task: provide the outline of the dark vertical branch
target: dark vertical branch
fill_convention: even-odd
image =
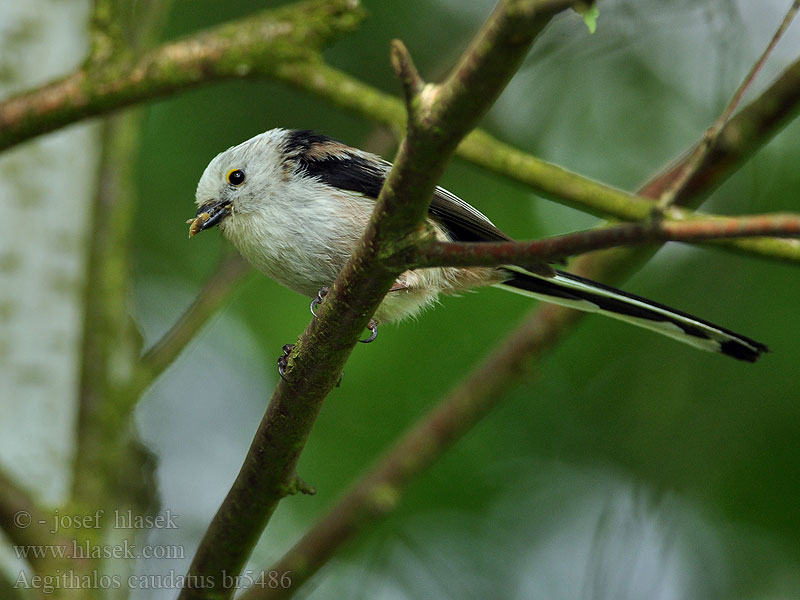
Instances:
[[[130,262],[131,258],[130,236],[136,200],[133,188],[133,167],[140,140],[140,120],[137,112],[113,117],[101,124],[100,142],[102,151],[94,200],[90,211],[88,256],[85,287],[80,381],[78,395],[77,445],[72,492],[73,500],[83,508],[123,504],[143,512],[153,504],[153,491],[142,467],[149,463],[148,453],[129,437],[128,423],[135,398],[119,392],[128,386],[141,347],[138,333],[129,317],[128,302],[131,286]],[[129,44],[146,44],[155,37],[170,2],[146,4],[140,21],[133,21],[122,14],[128,5],[112,0],[97,0],[93,14],[91,53],[86,62],[94,69],[103,67],[129,52]]]
[[[243,600],[290,598],[345,544],[367,528],[393,511],[409,484],[439,458],[467,431],[484,417],[508,391],[517,385],[522,375],[529,372],[530,361],[550,349],[560,338],[560,332],[579,318],[577,311],[558,311],[554,305],[545,305],[498,345],[491,354],[446,395],[438,405],[421,419],[386,452],[367,473],[350,487],[339,502],[300,539],[285,556],[269,567],[268,572],[281,576],[286,573],[291,580],[291,587],[253,587],[243,596]]]
[[[278,385],[236,480],[205,534],[188,572],[187,585],[200,581],[214,581],[213,588],[183,588],[180,599],[229,598],[235,590],[225,587],[223,574],[238,574],[281,498],[291,487],[294,468],[325,397],[336,383],[344,363],[368,321],[399,272],[384,266],[383,260],[414,243],[437,180],[459,141],[486,111],[515,70],[533,40],[554,14],[569,6],[571,2],[511,1],[500,3],[460,63],[457,73],[442,85],[422,84],[412,75],[411,60],[399,45],[394,45],[395,64],[406,64],[401,77],[406,83],[410,119],[409,132],[384,185],[364,237],[332,287],[318,314],[301,338],[289,362],[285,378]],[[478,93],[469,86],[479,86]]]
[[[124,383],[112,371],[112,364],[133,364],[138,353],[135,337],[128,317],[127,302],[129,278],[129,232],[134,200],[128,181],[132,155],[136,147],[137,119],[127,115],[103,124],[103,154],[98,187],[91,212],[89,253],[84,306],[81,377],[80,381],[76,462],[73,495],[77,501],[93,506],[107,496],[109,482],[113,480],[117,456],[109,449],[117,446],[116,440],[125,429],[128,411],[120,407],[111,409],[115,389]]]

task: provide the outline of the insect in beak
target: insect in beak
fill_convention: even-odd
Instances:
[[[231,214],[231,203],[228,201],[211,201],[200,206],[195,217],[186,221],[190,225],[189,232],[189,237],[192,237],[201,231],[208,229],[217,225],[225,218]]]

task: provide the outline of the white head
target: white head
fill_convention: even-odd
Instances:
[[[196,194],[197,218],[192,220],[191,235],[220,223],[230,215],[245,214],[259,210],[261,205],[274,189],[282,185],[291,166],[287,164],[284,148],[287,129],[272,129],[218,154],[208,165],[198,183]]]

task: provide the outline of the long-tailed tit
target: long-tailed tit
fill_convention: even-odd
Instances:
[[[190,236],[216,225],[254,267],[290,289],[312,298],[333,282],[362,235],[391,164],[376,156],[311,131],[273,129],[220,153],[209,163],[198,184],[196,195],[197,216],[191,220]],[[540,268],[508,266],[496,268],[431,268],[411,270],[402,273],[373,316],[376,322],[394,321],[413,315],[434,302],[440,293],[455,293],[475,287],[493,285],[542,300],[586,311],[595,312],[638,325],[707,351],[719,352],[740,360],[754,362],[768,348],[763,344],[712,323],[671,308],[544,265]],[[439,239],[447,241],[494,241],[511,239],[478,210],[443,188],[437,186],[428,214],[429,223]]]

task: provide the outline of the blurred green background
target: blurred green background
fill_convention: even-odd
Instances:
[[[768,342],[774,352],[756,366],[735,363],[608,320],[589,318],[524,380],[502,405],[414,485],[394,515],[354,546],[317,579],[312,597],[483,597],[495,589],[500,597],[702,598],[797,595],[800,546],[800,422],[796,406],[800,388],[792,368],[798,361],[797,271],[791,267],[717,251],[673,247],[661,252],[624,288],[699,314]],[[718,113],[780,19],[783,2],[769,10],[722,2],[611,2],[603,7],[598,33],[590,37],[578,18],[562,19],[549,30],[483,125],[496,135],[542,157],[630,190],[690,145]],[[252,560],[257,567],[278,556],[395,437],[428,409],[532,308],[527,299],[490,290],[450,299],[415,321],[385,328],[378,343],[354,350],[341,387],[329,396],[297,471],[318,489],[317,496],[286,499]],[[305,94],[271,83],[236,82],[194,91],[146,109],[144,142],[138,167],[140,203],[137,233],[136,307],[146,332],[155,337],[179,314],[226,248],[217,233],[186,241],[184,220],[192,214],[193,189],[205,165],[218,151],[274,126],[318,129],[341,140],[392,156],[394,150],[371,124]],[[295,339],[308,320],[307,300],[255,274],[143,402],[138,419],[144,435],[161,453],[165,505],[187,516],[195,503],[197,532],[201,531],[236,472],[275,380],[275,359],[281,345]],[[492,2],[415,2],[366,2],[370,16],[360,30],[336,43],[325,56],[334,65],[388,92],[398,92],[386,55],[390,38],[403,38],[423,74],[442,75],[491,8]],[[585,227],[595,219],[535,197],[524,188],[456,160],[442,184],[474,204],[514,237],[527,238]],[[794,123],[712,197],[707,209],[728,213],[794,210],[800,184],[798,126]],[[165,37],[169,38],[257,10],[263,2],[197,2],[176,2]],[[207,385],[187,396],[183,382],[201,365],[211,364]],[[786,38],[771,63],[773,74],[797,49],[797,36]]]
[[[696,314],[766,342],[773,352],[756,365],[737,363],[610,320],[590,317],[529,373],[501,405],[412,486],[394,514],[332,562],[305,594],[312,598],[694,598],[796,598],[800,593],[800,380],[795,372],[799,360],[798,268],[715,250],[670,246],[624,284],[625,289]],[[589,35],[579,17],[560,18],[546,33],[482,126],[502,139],[543,158],[611,184],[631,190],[686,149],[716,117],[778,24],[789,2],[610,0],[603,2],[597,34]],[[395,150],[385,130],[311,96],[272,82],[230,82],[192,91],[146,107],[137,173],[139,203],[135,223],[135,313],[149,343],[156,339],[186,307],[227,248],[216,231],[187,241],[185,219],[193,215],[194,188],[206,164],[217,152],[272,127],[312,128],[391,158]],[[143,438],[158,454],[163,506],[180,515],[186,546],[192,549],[235,476],[277,378],[275,361],[283,344],[294,341],[309,321],[308,300],[253,274],[142,401],[136,419]],[[527,299],[491,289],[450,299],[413,321],[383,328],[377,343],[355,348],[341,384],[328,398],[297,470],[318,494],[285,499],[251,560],[252,567],[262,567],[284,552],[374,458],[429,408],[534,307]],[[388,62],[388,41],[397,36],[409,47],[423,76],[442,76],[494,5],[488,0],[366,1],[369,17],[358,31],[338,41],[324,56],[333,65],[387,92],[400,92]],[[539,198],[523,187],[455,159],[442,184],[476,206],[510,234],[525,239],[587,227],[597,219]],[[714,195],[704,209],[728,214],[797,210],[800,187],[800,124],[794,122]],[[279,3],[250,0],[176,0],[163,38],[169,39]],[[796,23],[754,85],[755,94],[799,53]],[[141,573],[183,569],[173,562],[140,564]],[[176,543],[160,537],[154,530],[152,543]],[[202,372],[204,385],[189,388]]]

